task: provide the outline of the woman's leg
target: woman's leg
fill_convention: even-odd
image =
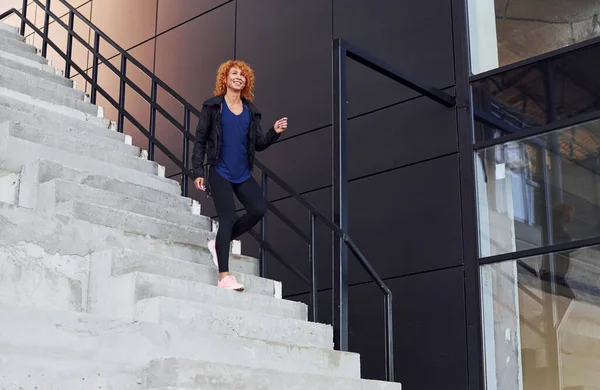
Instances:
[[[246,213],[238,219],[233,226],[231,238],[232,240],[237,238],[248,231],[257,223],[262,219],[267,210],[267,202],[262,194],[261,188],[253,177],[240,184],[234,185],[233,189],[237,197],[244,206]]]
[[[219,270],[220,274],[229,272],[229,254],[233,228],[236,221],[236,216],[235,205],[233,195],[233,185],[227,180],[221,176],[212,167],[209,178],[211,189],[211,193],[219,220],[219,226],[216,238],[216,244],[215,244]]]

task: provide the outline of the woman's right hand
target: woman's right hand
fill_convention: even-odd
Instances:
[[[196,179],[195,178],[194,184],[197,190],[205,191],[206,189],[206,188],[204,184],[204,178],[200,177]]]

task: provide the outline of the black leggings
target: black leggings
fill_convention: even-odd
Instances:
[[[219,221],[219,226],[216,238],[216,250],[219,268],[219,272],[229,272],[229,253],[231,241],[237,238],[251,229],[257,223],[262,219],[267,209],[267,202],[262,195],[261,188],[253,177],[240,184],[232,183],[227,180],[217,173],[215,169],[211,167],[209,178],[210,190],[213,198]],[[233,195],[234,193],[246,209],[246,213],[237,219]]]

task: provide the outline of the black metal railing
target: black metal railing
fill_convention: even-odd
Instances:
[[[347,57],[447,107],[454,107],[456,103],[455,97],[422,82],[393,68],[389,65],[369,54],[345,40],[338,38],[333,41],[333,80],[332,103],[333,107],[332,150],[333,209],[331,225],[335,227],[334,232],[333,257],[334,277],[333,308],[333,325],[336,346],[341,350],[348,350],[348,248],[355,255],[359,262],[367,271],[383,293],[386,304],[385,312],[386,340],[386,376],[393,379],[393,332],[392,325],[391,292],[353,242],[347,235],[349,225],[348,216],[347,135]]]
[[[201,113],[197,109],[112,40],[65,0],[56,0],[68,8],[68,25],[51,11],[51,0],[46,0],[44,5],[38,0],[24,0],[22,13],[13,8],[0,15],[0,20],[12,14],[21,19],[21,34],[24,35],[25,27],[29,26],[36,35],[42,37],[42,54],[46,57],[48,45],[65,61],[65,76],[70,78],[73,69],[91,85],[91,103],[96,104],[98,93],[118,111],[117,130],[123,132],[126,119],[148,139],[148,158],[154,160],[156,146],[181,172],[181,195],[188,196],[189,179],[193,177],[189,169],[189,143],[195,140],[190,130],[193,115],[199,117]],[[329,219],[289,185],[257,159],[256,166],[260,169],[263,195],[268,196],[268,183],[270,179],[308,210],[309,234],[305,233],[273,204],[269,204],[269,211],[289,227],[307,244],[310,276],[306,276],[281,256],[267,241],[267,216],[261,221],[260,232],[250,232],[260,245],[260,268],[262,276],[266,275],[266,256],[267,252],[308,285],[310,291],[309,316],[311,321],[317,321],[317,309],[316,242],[315,225],[318,220],[332,231],[334,241],[333,250],[333,321],[336,349],[348,351],[348,251],[352,252],[384,295],[385,351],[385,374],[388,381],[394,381],[392,293],[348,234],[347,178],[346,79],[346,57],[352,59],[448,107],[455,106],[454,98],[444,92],[417,81],[399,72],[343,40],[336,39],[333,46],[334,62],[334,85],[332,93],[334,111],[333,126],[333,218]],[[161,115],[178,130],[182,133],[183,139],[181,160],[156,138],[156,114]],[[131,88],[151,106],[148,130],[126,108],[126,87]],[[99,64],[104,65],[119,78],[119,96],[117,101],[98,82]],[[156,101],[159,87],[182,105],[183,123],[179,122]],[[72,59],[73,38],[92,54],[91,76]],[[65,53],[49,37],[48,30],[50,19],[68,31]],[[131,65],[151,79],[150,97],[126,76]],[[44,13],[44,26],[42,31],[27,18],[27,5],[34,2]],[[75,18],[86,24],[93,31],[93,47],[73,30]],[[121,55],[120,69],[116,67],[100,53],[101,43],[107,44]]]

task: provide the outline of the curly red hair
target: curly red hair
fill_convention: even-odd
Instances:
[[[240,69],[242,74],[246,79],[246,83],[241,93],[241,97],[250,101],[254,101],[254,91],[255,79],[254,72],[248,64],[242,61],[230,60],[219,66],[216,77],[216,82],[214,92],[214,96],[223,95],[227,92],[227,77],[231,68],[235,67]]]

